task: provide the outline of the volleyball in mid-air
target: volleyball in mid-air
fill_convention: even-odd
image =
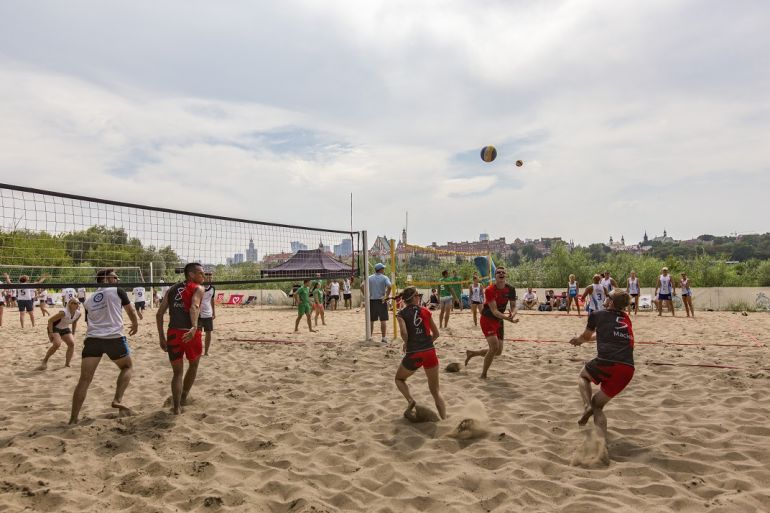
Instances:
[[[495,147],[491,145],[489,145],[482,148],[480,153],[481,159],[485,162],[490,162],[494,161],[497,155],[497,151]]]
[[[517,167],[519,167],[523,166],[523,161],[521,160],[517,160],[515,163]]]

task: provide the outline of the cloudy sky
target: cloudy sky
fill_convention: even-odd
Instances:
[[[667,231],[678,239],[702,233],[768,232],[768,197],[770,186],[770,5],[767,1],[588,0],[322,1],[39,1],[6,0],[0,4],[0,176],[1,182],[245,218],[333,228],[349,227],[349,193],[354,197],[354,228],[397,237],[409,210],[409,238],[415,244],[476,239],[481,232],[510,239],[558,236],[585,244],[625,235],[627,243]],[[498,159],[488,165],[478,158],[481,146],[496,145]]]

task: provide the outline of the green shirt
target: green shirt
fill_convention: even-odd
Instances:
[[[439,279],[440,284],[439,289],[439,297],[451,297],[452,293],[451,290],[453,286],[446,284],[455,281],[452,277],[443,277]]]
[[[454,291],[457,299],[460,299],[462,295],[462,289],[461,278],[458,276],[453,276],[450,280],[456,282],[455,284],[451,285],[451,287]]]
[[[316,303],[321,304],[323,303],[323,292],[321,288],[316,288],[313,293]]]
[[[300,303],[302,303],[309,304],[310,300],[309,299],[310,292],[308,287],[304,286],[300,287],[300,289],[299,287],[295,293],[298,295]]]

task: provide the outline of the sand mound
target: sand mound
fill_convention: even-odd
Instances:
[[[459,418],[461,419],[457,426],[446,436],[464,440],[478,438],[485,436],[489,431],[489,420],[484,405],[479,400],[474,399],[460,408],[460,412],[453,414],[453,418]]]
[[[416,423],[432,422],[436,422],[440,420],[438,415],[431,409],[427,407],[417,404],[413,409],[408,412],[405,412],[404,417],[411,422]]]
[[[461,368],[459,363],[455,362],[452,362],[447,365],[445,369],[446,372],[454,373],[459,372]]]
[[[582,430],[581,434],[582,442],[576,449],[571,461],[571,465],[586,468],[599,468],[609,466],[609,455],[605,438],[600,430],[593,426],[591,426],[587,429]]]

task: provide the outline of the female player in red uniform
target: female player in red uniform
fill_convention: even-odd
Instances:
[[[420,298],[415,287],[407,287],[401,295],[406,306],[397,315],[400,335],[404,343],[403,347],[405,354],[397,370],[395,377],[395,384],[409,404],[403,415],[408,418],[412,416],[416,403],[411,394],[406,381],[418,368],[423,367],[427,378],[430,392],[434,399],[439,415],[442,419],[446,419],[446,408],[445,403],[439,391],[439,364],[434,345],[435,340],[439,337],[439,330],[432,318],[431,312],[426,308],[420,306]]]

